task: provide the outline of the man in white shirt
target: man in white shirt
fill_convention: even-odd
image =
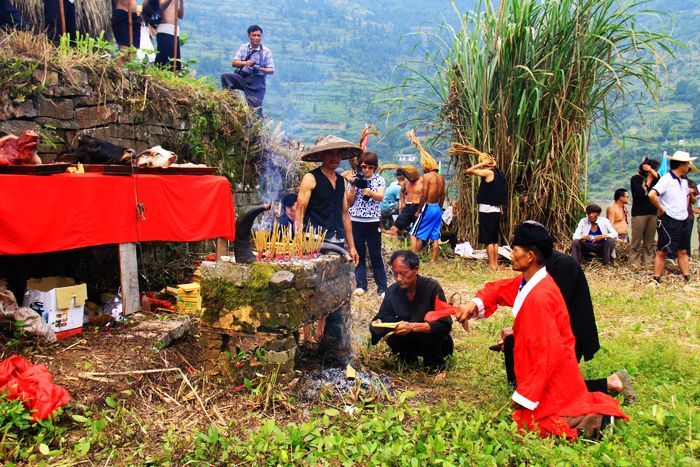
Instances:
[[[667,255],[677,255],[678,266],[686,282],[690,280],[690,269],[688,251],[684,245],[688,245],[691,231],[687,224],[689,196],[689,185],[686,177],[689,171],[696,170],[690,163],[697,158],[691,158],[687,152],[677,150],[670,159],[670,171],[661,177],[648,194],[650,202],[658,209],[657,233],[658,237],[657,251],[655,258],[653,278],[659,284]]]
[[[571,256],[580,264],[585,254],[594,254],[599,256],[605,265],[610,263],[618,234],[615,228],[608,219],[600,216],[602,212],[602,208],[595,204],[590,204],[585,207],[586,215],[579,223],[573,236],[571,252]]]

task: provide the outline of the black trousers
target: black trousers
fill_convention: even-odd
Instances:
[[[262,116],[262,106],[266,91],[266,78],[262,75],[249,75],[245,76],[241,74],[232,72],[228,72],[221,75],[221,80],[222,88],[227,89],[234,89],[243,91],[247,102],[250,107],[257,110],[258,115]]]
[[[595,243],[579,240],[572,240],[571,256],[581,265],[584,255],[589,254],[594,254],[600,257],[604,265],[610,264],[612,258],[612,254],[615,249],[616,239],[607,238],[604,242],[599,243]]]
[[[441,370],[445,368],[445,358],[453,353],[454,347],[453,340],[449,334],[436,335],[432,334],[411,333],[409,334],[400,336],[394,335],[387,338],[387,342],[393,353],[397,354],[402,359],[408,362],[415,361],[419,356],[424,358],[424,367],[435,370]]]
[[[50,40],[57,44],[60,42],[60,38],[62,34],[62,27],[59,1],[63,1],[66,29],[66,33],[70,35],[71,43],[75,41],[77,32],[75,4],[67,0],[44,0],[44,6],[45,22],[47,31],[47,35]]]
[[[23,16],[9,0],[0,0],[0,30],[10,29],[14,28],[23,30],[25,29],[29,29],[30,25],[25,20]]]
[[[374,278],[376,283],[378,293],[383,293],[387,287],[387,276],[382,256],[380,222],[356,222],[352,221],[352,229],[355,245],[359,258],[359,263],[355,270],[355,275],[357,287],[366,291],[368,287],[366,258],[368,250],[372,265]]]
[[[511,335],[505,338],[503,346],[505,366],[508,382],[515,387],[517,387],[517,383],[514,370],[514,337]],[[585,383],[589,392],[600,392],[608,394],[607,385],[607,378],[600,378],[602,379],[585,380]],[[581,357],[577,355],[579,361]]]
[[[175,52],[175,35],[164,33],[157,33],[156,39],[157,41],[157,54],[155,60],[155,65],[168,69],[172,69],[173,64],[172,63],[173,59],[177,60],[176,70],[181,70],[180,51],[180,47],[179,43]]]

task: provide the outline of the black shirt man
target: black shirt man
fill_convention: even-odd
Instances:
[[[436,296],[446,302],[444,291],[436,280],[419,275],[419,260],[416,254],[407,250],[398,250],[391,256],[390,262],[396,282],[387,289],[381,306],[370,327],[373,345],[392,332],[386,339],[391,350],[407,363],[415,362],[419,356],[423,357],[424,367],[430,372],[440,372],[446,369],[445,358],[453,353],[454,347],[450,333],[453,320],[449,317],[430,322],[425,322],[426,313],[433,310]],[[401,323],[393,330],[375,327],[381,323],[397,323]]]

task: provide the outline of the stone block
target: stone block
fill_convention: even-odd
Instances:
[[[75,109],[75,120],[78,126],[85,129],[98,126],[116,122],[118,113],[114,107],[107,105],[109,106],[93,107],[84,107]]]
[[[156,125],[146,125],[145,130],[149,136],[159,136],[165,134],[164,128],[162,126]]]
[[[70,120],[74,118],[74,107],[73,100],[64,98],[46,98],[40,95],[36,100],[36,109],[38,116],[61,120]]]
[[[54,86],[59,84],[59,77],[58,72],[40,69],[33,72],[32,76],[35,82],[41,83],[45,86]]]
[[[129,330],[129,335],[141,339],[150,340],[155,348],[165,348],[191,331],[193,325],[189,319],[182,320],[174,319],[166,320],[149,320],[141,322]]]
[[[6,134],[10,134],[18,136],[25,131],[31,130],[33,131],[37,130],[37,125],[33,121],[17,120],[7,120],[5,121],[0,121],[0,132]]]
[[[74,119],[68,120],[61,120],[53,118],[45,117],[37,117],[35,122],[45,126],[53,127],[58,129],[69,130],[76,130],[80,129],[80,128]]]
[[[88,95],[82,96],[77,96],[73,98],[74,105],[77,109],[77,107],[83,107],[96,106],[100,104],[106,104],[106,102],[101,102],[102,98],[97,95],[93,93],[89,93]]]
[[[37,110],[35,104],[32,100],[27,100],[14,107],[13,115],[17,118],[33,118],[37,116]]]
[[[271,278],[269,282],[270,286],[274,289],[284,289],[288,288],[292,285],[295,276],[291,271],[282,270],[274,273]]]
[[[111,125],[110,130],[112,137],[116,138],[141,141],[145,143],[147,142],[148,134],[147,130],[143,126],[135,125],[122,124],[120,125]]]

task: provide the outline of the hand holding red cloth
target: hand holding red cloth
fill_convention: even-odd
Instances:
[[[47,418],[57,409],[71,400],[70,396],[62,386],[54,385],[52,376],[44,364],[34,365],[23,356],[13,355],[0,362],[0,393],[6,393],[9,400],[20,399],[24,404],[26,409],[33,412],[31,416],[32,421],[42,420]]]
[[[427,322],[435,321],[440,319],[454,315],[458,309],[458,306],[451,305],[447,303],[442,301],[437,295],[435,298],[434,310],[429,312],[425,314],[424,320]]]

